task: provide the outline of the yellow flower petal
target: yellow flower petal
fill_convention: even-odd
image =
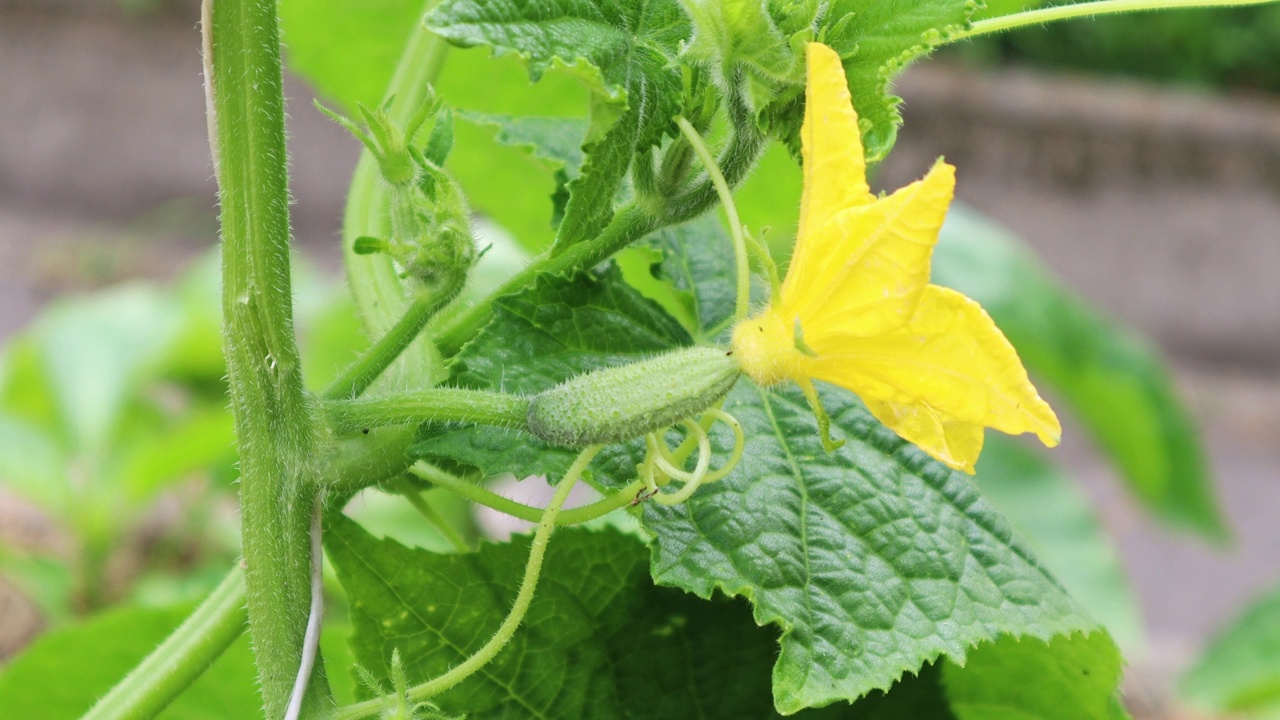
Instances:
[[[763,386],[791,380],[807,387],[813,378],[836,384],[860,395],[873,415],[890,428],[949,466],[972,473],[983,444],[985,426],[1013,434],[1033,432],[1048,446],[1056,445],[1062,432],[1056,416],[1032,386],[1013,348],[978,304],[954,291],[928,284],[932,251],[954,191],[954,168],[940,161],[923,179],[885,198],[873,198],[867,189],[863,151],[841,63],[834,50],[812,43],[808,49],[807,106],[802,132],[805,184],[797,246],[780,294],[769,307],[735,327],[731,345],[744,373]]]
[[[799,262],[809,251],[810,244],[804,240],[809,229],[822,226],[837,212],[853,205],[868,203],[874,199],[866,182],[866,169],[857,116],[852,107],[851,99],[841,59],[833,49],[818,43],[808,43],[807,52],[806,110],[801,130],[804,181],[799,223],[799,238],[793,254],[793,264]]]
[[[812,377],[840,385],[859,393],[865,400],[926,409],[948,420],[990,427],[1012,434],[1034,432],[1047,447],[1058,444],[1062,430],[1056,416],[1032,386],[1013,347],[978,304],[954,290],[930,285],[922,293],[914,317],[899,331],[874,337],[839,336],[839,327],[825,328],[824,346],[841,350],[818,351],[818,357],[806,360],[806,372]],[[937,457],[945,450],[944,446],[921,447]]]
[[[904,405],[864,398],[864,403],[872,414],[884,425],[950,467],[972,474],[984,443],[984,427],[979,424],[961,422],[925,405]]]
[[[925,178],[873,203],[844,209],[812,234],[813,247],[822,248],[823,259],[805,265],[793,262],[782,291],[781,312],[799,318],[807,342],[816,352],[823,353],[822,329],[838,325],[842,334],[871,335],[892,331],[906,324],[914,312],[921,293],[929,283],[932,252],[954,192],[955,169],[939,161]]]

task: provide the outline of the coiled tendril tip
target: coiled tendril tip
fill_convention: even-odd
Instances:
[[[637,467],[644,487],[637,495],[633,505],[651,499],[663,505],[670,506],[685,502],[704,483],[716,481],[728,475],[740,461],[745,448],[745,437],[740,423],[731,415],[717,408],[708,408],[703,415],[703,423],[709,417],[712,423],[719,421],[728,425],[734,434],[734,445],[727,460],[713,471],[710,467],[713,450],[707,430],[702,423],[687,419],[680,422],[688,431],[685,441],[673,451],[665,440],[665,430],[648,433],[645,437],[647,450],[644,461]],[[687,454],[695,446],[699,450],[693,471],[685,470],[682,466]],[[673,480],[683,484],[676,492],[666,493],[660,489]]]

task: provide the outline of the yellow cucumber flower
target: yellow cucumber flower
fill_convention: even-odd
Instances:
[[[882,198],[870,193],[859,129],[839,55],[827,46],[811,42],[808,46],[805,119],[802,126],[803,192],[796,247],[780,294],[766,309],[735,326],[731,345],[744,373],[763,386],[794,380],[816,401],[812,379],[836,384],[858,394],[872,414],[888,427],[950,467],[972,473],[983,444],[984,426],[1012,434],[1033,432],[1049,447],[1058,444],[1062,430],[1054,413],[1032,385],[1013,347],[978,304],[958,292],[929,283],[932,251],[954,192],[954,168],[939,160],[923,179]]]

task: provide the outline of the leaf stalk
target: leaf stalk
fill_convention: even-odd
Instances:
[[[339,435],[360,433],[376,427],[429,422],[460,422],[509,427],[522,427],[526,424],[529,402],[528,398],[495,392],[452,388],[435,388],[394,395],[351,400],[332,400],[325,403],[323,409],[332,429]]]
[[[743,228],[731,190],[714,157],[701,136],[688,120],[682,116],[676,119],[677,124],[684,136],[703,165],[718,195],[726,214],[735,251],[736,289],[735,320],[740,321],[746,318],[750,305],[750,274],[746,242],[743,232]]]
[[[448,490],[470,501],[516,518],[530,522],[538,522],[543,513],[543,509],[520,503],[493,492],[476,483],[444,471],[428,463],[418,462],[410,469],[410,473],[437,486]],[[557,525],[566,526],[589,522],[634,502],[636,495],[645,487],[641,481],[636,481],[594,503],[562,511],[556,519]]]
[[[970,28],[950,34],[946,39],[951,42],[997,33],[1033,25],[1041,25],[1051,22],[1103,15],[1172,9],[1236,7],[1269,4],[1277,0],[1097,0],[1093,2],[1085,2],[1035,9],[974,22]]]
[[[95,704],[81,720],[142,720],[156,716],[205,672],[244,631],[246,619],[244,573],[236,566],[215,589],[173,633],[122,680]]]

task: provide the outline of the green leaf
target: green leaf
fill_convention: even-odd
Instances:
[[[580,273],[570,278],[541,278],[532,289],[496,300],[494,319],[454,358],[453,379],[458,386],[477,389],[499,389],[507,393],[535,394],[581,373],[643,359],[672,348],[690,344],[691,338],[675,319],[624,282],[613,266],[601,274]],[[450,458],[479,469],[486,474],[512,472],[518,477],[543,474],[559,477],[578,454],[575,450],[552,447],[523,433],[486,428],[465,427],[430,435],[410,450],[415,457]],[[611,467],[630,476],[634,474],[631,445],[607,449],[592,467]]]
[[[520,717],[589,719],[774,718],[768,698],[768,675],[776,647],[774,633],[754,626],[743,603],[722,600],[704,602],[675,590],[654,587],[648,575],[648,552],[636,539],[617,532],[561,529],[550,539],[541,582],[524,623],[505,650],[479,672],[434,700],[448,713],[466,713],[469,719]],[[512,607],[530,547],[527,536],[505,544],[485,544],[477,553],[440,555],[405,547],[391,540],[377,540],[353,522],[341,518],[326,535],[326,547],[351,601],[354,634],[350,641],[357,661],[388,685],[391,653],[398,649],[411,684],[442,675],[487,641]],[[827,717],[829,713],[807,713],[801,717]]]
[[[1050,463],[1043,452],[1030,449],[1010,438],[993,433],[988,436],[976,470],[976,481],[980,490],[1001,510],[1043,563],[1083,607],[1108,630],[1121,646],[1131,650],[1140,646],[1143,634],[1138,606],[1117,553],[1099,519],[1078,486]]]
[[[710,214],[700,218],[658,231],[644,240],[643,244],[657,249],[663,254],[658,275],[670,282],[686,304],[686,313],[697,321],[695,330],[702,340],[713,340],[718,329],[723,329],[733,316],[736,299],[736,288],[733,249],[727,232],[715,216]]]
[[[496,300],[494,319],[455,357],[453,377],[460,386],[480,389],[498,387],[508,392],[531,394],[545,390],[569,377],[594,369],[622,364],[692,342],[683,328],[665,312],[623,282],[617,270],[611,267],[600,274],[579,273],[570,278],[541,278],[532,289]]]
[[[503,145],[522,148],[528,151],[534,159],[542,162],[554,173],[556,188],[552,196],[552,212],[550,218],[540,218],[541,224],[548,228],[562,223],[569,195],[568,183],[580,176],[584,157],[581,147],[588,128],[587,119],[546,117],[522,117],[472,113],[465,113],[463,118],[473,123],[499,127],[494,140]]]
[[[44,634],[0,672],[0,705],[9,717],[48,720],[72,720],[78,718],[146,656],[190,613],[194,606],[187,604],[168,608],[121,607],[98,615],[78,624]],[[161,720],[218,720],[259,716],[262,704],[256,688],[257,677],[247,637],[242,637],[227,650],[200,679],[158,716]]]
[[[566,171],[568,177],[573,178],[579,174],[584,158],[581,146],[588,129],[587,119],[552,117],[525,117],[469,112],[462,112],[460,118],[477,124],[497,127],[496,141],[505,145],[527,149],[533,157],[544,162],[551,168]]]
[[[465,119],[456,126],[457,138],[447,167],[462,185],[472,207],[487,214],[516,237],[524,247],[540,251],[553,240],[553,211],[550,199],[567,182],[545,163],[529,156],[527,149],[507,146],[495,137],[492,126]],[[461,114],[514,117],[518,116],[559,117],[570,123],[580,123],[588,101],[588,93],[566,69],[548,71],[532,86],[525,68],[517,56],[491,58],[485,48],[467,50],[451,49],[435,89]],[[581,143],[586,131],[576,139]]]
[[[48,433],[21,418],[0,414],[0,486],[35,504],[55,517],[61,517],[66,508],[74,499],[67,482],[66,471],[70,458]]]
[[[916,675],[903,676],[887,693],[876,692],[857,702],[850,716],[865,720],[1125,720],[1129,717],[1116,697],[1121,667],[1120,655],[1106,633],[1096,632],[1088,635],[1076,634],[1057,636],[1050,643],[1035,639],[1017,639],[1007,635],[994,642],[981,644],[971,651],[963,667],[947,660],[928,664]]]
[[[834,428],[847,442],[837,453],[823,451],[811,411],[799,391],[766,392],[744,381],[730,395],[723,408],[741,422],[747,438],[744,457],[729,477],[700,489],[685,505],[668,508],[647,504],[643,520],[654,536],[653,576],[660,584],[677,586],[706,598],[718,591],[751,599],[758,623],[775,623],[782,629],[781,650],[773,677],[775,707],[785,713],[860,697],[943,655],[962,664],[972,645],[1007,634],[1044,639],[1097,627],[1031,555],[996,510],[979,495],[966,476],[948,470],[878,423],[847,392],[824,389],[823,398]]]
[[[949,662],[943,667],[941,680],[955,717],[959,720],[1126,720],[1129,716],[1119,702],[1116,691],[1121,677],[1122,661],[1113,641],[1104,631],[1055,637],[1051,642],[1032,638],[1016,639],[1006,635],[996,642],[980,645],[972,650],[964,667]]]
[[[1215,712],[1255,711],[1266,716],[1280,717],[1280,587],[1255,602],[1214,640],[1201,658],[1182,680],[1181,687],[1186,698],[1197,706]]]
[[[375,2],[362,2],[358,0],[281,0],[279,7],[281,30],[289,66],[307,79],[325,96],[339,103],[349,112],[354,112],[357,102],[372,108],[379,106],[410,33],[421,19],[427,3],[422,0],[379,0]]]
[[[842,57],[854,106],[858,113],[868,162],[875,162],[884,158],[893,146],[901,119],[898,109],[901,100],[890,93],[890,83],[910,62],[928,53],[954,31],[967,26],[970,17],[979,4],[968,0],[832,0],[822,17],[815,39],[832,47]],[[802,87],[798,83],[788,90],[780,90],[778,99],[766,112],[772,119],[775,134],[786,142],[794,154],[799,155],[799,130],[803,117]]]
[[[934,281],[960,291],[982,304],[1013,344],[1030,371],[1060,395],[1120,469],[1131,490],[1157,515],[1174,525],[1220,540],[1228,534],[1208,472],[1198,434],[1159,355],[1131,331],[1111,322],[1069,293],[1009,234],[964,208],[953,206],[934,255]]]
[[[612,218],[612,202],[627,171],[633,154],[655,145],[668,133],[681,109],[684,83],[675,62],[681,43],[690,36],[689,22],[674,0],[558,0],[551,2],[518,2],[446,0],[427,14],[427,24],[434,32],[463,47],[489,45],[499,54],[514,53],[527,60],[530,79],[535,81],[556,62],[573,68],[587,80],[593,91],[591,131],[583,148],[586,158],[580,176],[569,183],[570,196],[555,243],[562,247],[595,236]]]
[[[131,437],[117,449],[120,455],[108,483],[127,496],[133,504],[141,505],[170,484],[216,465],[230,467],[236,459],[234,425],[232,417],[223,406],[196,408],[172,418],[162,425],[147,428]]]
[[[70,446],[79,452],[91,454],[104,452],[115,434],[131,393],[145,373],[159,365],[178,329],[180,318],[169,299],[154,287],[142,285],[123,286],[76,301],[64,302],[41,316],[33,334],[61,427]]]

